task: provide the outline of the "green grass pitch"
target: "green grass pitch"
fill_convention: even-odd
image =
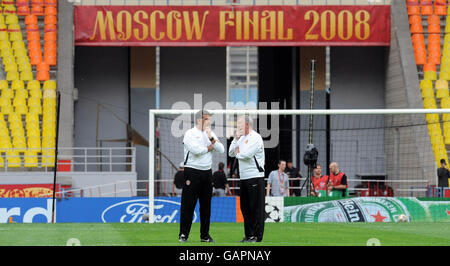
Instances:
[[[450,224],[446,223],[266,223],[264,241],[260,243],[239,243],[243,236],[243,223],[212,223],[210,229],[211,236],[215,239],[216,243],[201,243],[199,237],[199,223],[193,223],[188,243],[178,243],[178,236],[179,224],[153,224],[137,223],[133,224],[119,223],[100,224],[63,223],[59,224],[0,224],[0,245],[13,246],[65,246],[70,238],[77,238],[82,246],[178,246],[182,245],[189,246],[205,246],[209,245],[228,246],[262,245],[271,246],[301,246],[348,245],[365,246],[370,238],[377,238],[382,246],[413,245],[445,245],[450,246]]]

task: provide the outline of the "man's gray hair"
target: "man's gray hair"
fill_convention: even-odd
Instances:
[[[237,117],[238,121],[240,119],[244,119],[245,124],[249,124],[249,125],[252,129],[253,125],[253,118],[249,115],[241,115]]]
[[[195,114],[195,120],[198,121],[196,120],[200,120],[202,119],[204,115],[210,115],[210,114],[207,110],[203,110],[203,109],[199,111]]]

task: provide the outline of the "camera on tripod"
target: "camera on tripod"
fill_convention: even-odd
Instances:
[[[313,168],[315,168],[317,163],[318,155],[318,151],[314,144],[307,144],[307,146],[304,155],[304,164]]]

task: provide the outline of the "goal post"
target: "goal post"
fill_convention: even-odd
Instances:
[[[265,138],[267,134],[259,132],[261,125],[267,126],[271,122],[264,121],[274,118],[299,116],[307,122],[311,115],[317,120],[314,124],[314,139],[318,141],[320,162],[323,170],[321,174],[326,174],[328,166],[324,162],[325,152],[331,153],[331,160],[341,161],[340,168],[349,175],[349,181],[354,183],[349,190],[356,195],[365,188],[357,188],[355,183],[366,174],[369,181],[377,174],[385,174],[386,181],[390,182],[389,187],[396,191],[397,195],[405,196],[428,195],[430,186],[436,184],[436,169],[440,158],[445,158],[448,164],[447,150],[450,146],[450,109],[331,109],[327,110],[291,109],[260,109],[256,110],[238,109],[223,109],[217,110],[207,109],[216,122],[212,126],[219,138],[224,140],[225,158],[228,153],[227,140],[231,140],[236,117],[240,115],[251,115],[254,119],[254,129]],[[155,222],[155,197],[171,195],[173,176],[180,161],[183,161],[183,133],[194,126],[193,116],[200,109],[149,109],[149,178],[148,182],[149,214],[149,223]],[[306,141],[305,135],[308,130],[308,123],[301,123],[300,128],[282,126],[277,129],[281,132],[300,131],[300,151],[295,151],[297,157],[302,159]],[[332,132],[331,149],[326,151],[319,141],[324,137],[327,130]],[[331,128],[325,128],[323,121],[326,116],[332,117]],[[374,172],[364,172],[370,168],[366,164],[374,165]],[[222,133],[220,138],[214,127],[219,128]],[[300,170],[305,168],[301,159],[301,165],[296,165]],[[272,119],[271,126],[276,128],[278,125]],[[275,168],[266,169],[266,176]],[[356,151],[359,157],[353,156]]]

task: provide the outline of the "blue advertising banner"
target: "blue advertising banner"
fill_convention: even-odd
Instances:
[[[8,223],[11,216],[13,222],[22,223],[51,223],[52,217],[52,199],[44,198],[0,198],[0,223]]]
[[[61,223],[139,223],[143,222],[143,215],[148,213],[148,197],[122,197],[120,198],[73,198],[57,200],[55,210],[56,218],[56,222]],[[0,201],[0,223],[8,223],[11,216],[14,222],[23,223],[51,222],[52,210],[52,199],[36,198],[2,198]],[[155,200],[155,218],[156,222],[167,223],[178,223],[180,220],[180,215],[181,197],[157,197]],[[236,222],[236,197],[213,197],[211,205],[211,222]],[[193,218],[193,222],[200,222],[199,209],[199,204],[197,203]]]
[[[123,198],[76,198],[64,199],[57,203],[57,222],[71,222],[80,223],[84,222],[97,223],[141,223],[144,214],[148,213],[148,198],[144,197],[127,197]],[[178,223],[180,220],[180,213],[181,197],[157,197],[155,200],[155,218],[156,222],[169,223]],[[211,222],[236,222],[236,201],[234,197],[213,198],[211,208]],[[199,205],[197,202],[193,218],[193,222],[199,222]]]

